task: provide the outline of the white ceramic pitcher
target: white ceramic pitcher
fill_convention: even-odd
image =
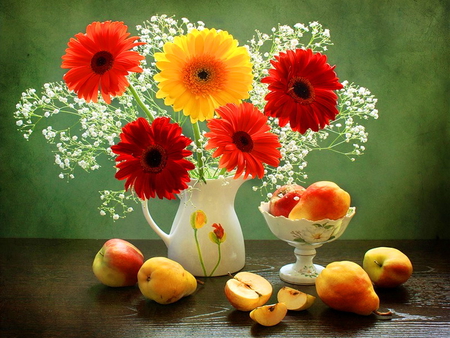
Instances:
[[[235,179],[230,177],[222,179],[209,179],[204,182],[195,180],[191,181],[188,188],[179,195],[180,201],[179,207],[173,222],[170,234],[165,233],[153,220],[149,211],[147,201],[142,202],[143,212],[146,219],[151,228],[161,237],[168,249],[168,258],[177,261],[187,270],[196,276],[221,276],[241,270],[245,264],[245,248],[242,230],[234,206],[235,197],[239,187],[246,181],[241,178]]]

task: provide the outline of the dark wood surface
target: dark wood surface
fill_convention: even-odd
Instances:
[[[272,327],[262,327],[252,321],[247,313],[234,310],[225,297],[223,290],[227,277],[203,278],[204,284],[199,286],[195,294],[171,305],[160,305],[144,298],[137,287],[111,288],[104,286],[97,281],[91,270],[92,259],[105,241],[97,240],[0,239],[0,337],[231,337],[450,337],[450,241],[351,241],[339,240],[328,244],[317,250],[316,263],[325,265],[335,260],[351,260],[361,264],[363,255],[368,249],[378,246],[393,246],[405,252],[414,264],[414,273],[408,282],[399,288],[388,290],[377,290],[383,309],[389,309],[395,312],[391,320],[380,320],[374,315],[362,316],[332,310],[319,300],[308,310],[296,313],[290,312],[280,325]],[[247,261],[244,270],[258,273],[267,278],[274,286],[274,293],[270,301],[275,303],[277,290],[286,284],[279,279],[278,271],[281,266],[294,261],[293,249],[282,241],[246,241]],[[147,258],[167,255],[162,241],[135,240],[131,242],[138,246]],[[316,295],[315,286],[298,286],[299,290]]]

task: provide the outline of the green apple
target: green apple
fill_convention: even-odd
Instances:
[[[368,250],[365,254],[363,261],[363,267],[376,287],[389,288],[396,287],[406,282],[412,274],[413,268],[411,261],[405,254],[396,248],[386,247],[379,247]]]
[[[131,286],[137,284],[137,274],[144,261],[144,257],[140,250],[127,241],[120,239],[110,239],[105,243],[95,256],[92,267],[94,273],[100,282],[108,286],[115,287]]]

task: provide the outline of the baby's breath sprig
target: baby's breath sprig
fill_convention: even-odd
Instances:
[[[139,199],[133,194],[128,193],[123,190],[116,191],[108,190],[104,190],[99,192],[102,203],[100,207],[99,206],[100,215],[104,216],[108,214],[115,220],[126,217],[126,214],[133,212],[135,210],[129,204],[129,202],[135,203],[139,203]]]
[[[109,148],[117,141],[123,125],[134,120],[137,116],[136,108],[133,104],[131,95],[125,94],[118,98],[116,105],[108,105],[102,102],[96,103],[86,103],[83,99],[79,99],[73,92],[69,91],[65,84],[61,82],[44,84],[40,96],[35,89],[29,89],[23,93],[20,101],[16,106],[15,118],[17,126],[27,141],[40,122],[44,124],[44,120],[48,119],[47,124],[51,119],[55,124],[42,127],[42,133],[48,143],[54,145],[55,163],[61,168],[60,178],[74,178],[74,172],[77,166],[88,172],[101,168],[98,159],[102,154],[110,158],[116,157]]]

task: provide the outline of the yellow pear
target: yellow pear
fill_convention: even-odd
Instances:
[[[367,274],[362,267],[355,263],[350,261],[339,261],[328,264],[324,270],[323,270],[316,279],[316,290],[319,297],[325,304],[334,309],[342,311],[351,312],[362,315],[369,315],[373,312],[377,311],[379,307],[379,298],[374,290],[372,282]]]
[[[278,292],[277,297],[278,302],[286,304],[288,310],[297,311],[305,310],[312,306],[316,298],[313,296],[300,291],[290,287],[284,287],[281,288]]]
[[[197,289],[197,281],[193,275],[184,269],[182,265],[174,261],[164,257],[154,257],[149,259],[143,264],[138,273],[138,285],[140,290],[144,296],[161,304],[168,304],[173,303],[184,297],[191,295]]]
[[[278,303],[271,305],[266,305],[258,307],[251,311],[250,314],[251,319],[252,319],[261,325],[266,326],[272,326],[276,325],[282,321],[285,317],[287,313],[288,309],[284,303]]]
[[[350,194],[339,187],[336,183],[328,181],[320,181],[312,184],[303,192],[298,203],[293,207],[288,216],[291,219],[300,219],[304,218],[313,221],[327,219],[336,220],[344,217],[347,213],[350,206],[351,200]]]

